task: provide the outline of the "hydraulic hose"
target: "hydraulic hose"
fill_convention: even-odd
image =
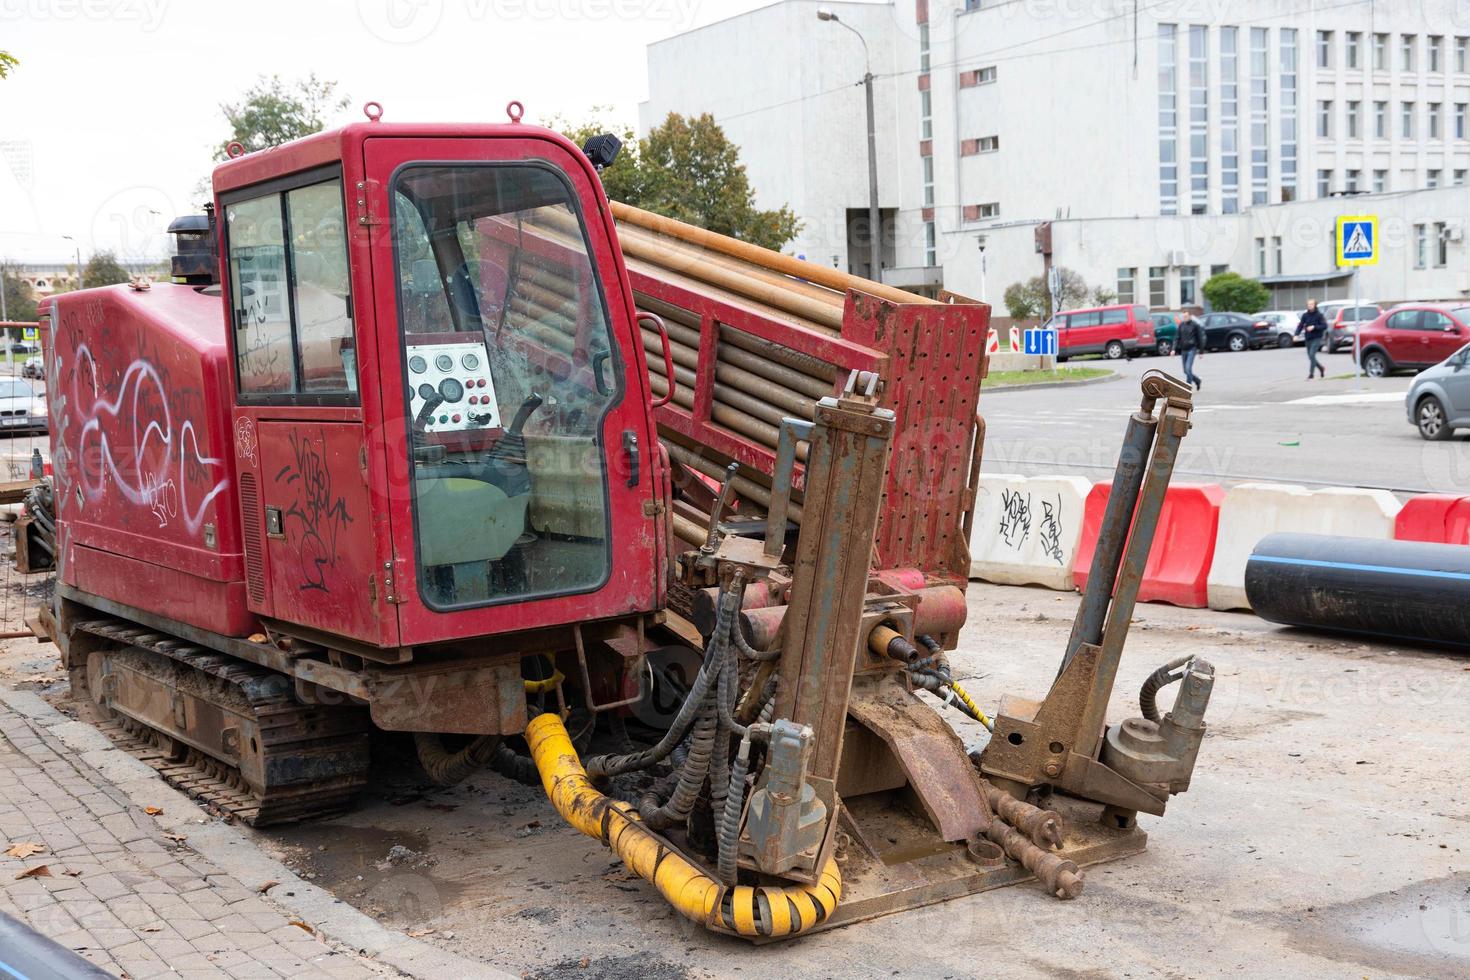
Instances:
[[[751,740],[748,732],[742,739],[731,770],[729,786],[724,802],[724,810],[719,824],[718,837],[718,860],[717,869],[720,881],[727,885],[734,885],[737,880],[738,839],[741,814],[744,804],[745,779],[748,772]]]
[[[414,734],[414,741],[419,761],[432,782],[441,786],[448,786],[460,782],[490,761],[501,742],[500,736],[488,735],[478,737],[456,752],[450,752],[444,748],[442,740],[438,734],[418,732]]]
[[[815,885],[727,887],[659,841],[639,819],[631,806],[603,795],[591,785],[559,717],[549,712],[533,719],[524,732],[550,802],[574,829],[603,842],[636,874],[653,884],[681,915],[708,928],[750,938],[785,938],[809,931],[832,915],[841,897],[841,876],[835,860],[829,860]]]
[[[1182,678],[1184,674],[1183,668],[1193,659],[1193,655],[1186,655],[1175,659],[1160,667],[1147,678],[1141,688],[1139,696],[1140,711],[1144,718],[1157,723],[1160,719],[1156,701],[1158,692],[1164,687]]]

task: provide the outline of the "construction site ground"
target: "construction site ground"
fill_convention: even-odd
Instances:
[[[316,823],[241,833],[286,866],[260,863],[257,876],[315,893],[316,885],[418,945],[525,977],[581,978],[976,976],[1466,976],[1470,968],[1470,808],[1461,748],[1470,734],[1470,656],[1277,629],[1251,616],[1151,605],[1140,608],[1112,707],[1113,719],[1135,712],[1136,687],[1155,666],[1187,650],[1219,668],[1207,737],[1191,790],[1173,801],[1165,818],[1141,818],[1151,837],[1147,854],[1088,870],[1085,893],[1076,902],[1058,902],[1033,884],[1007,888],[761,948],[707,933],[677,917],[651,887],[631,876],[597,843],[565,827],[538,791],[485,772],[449,790],[427,786],[402,739],[380,738],[370,789],[355,812]],[[1072,595],[971,583],[969,624],[954,660],[958,676],[982,705],[992,706],[1002,691],[1038,697],[1054,672],[1077,599]],[[53,647],[15,639],[0,650],[0,685],[37,694],[69,712]],[[944,708],[969,741],[981,732]],[[324,943],[334,939],[328,923],[316,925]]]

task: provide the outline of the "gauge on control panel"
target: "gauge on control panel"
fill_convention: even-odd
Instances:
[[[459,380],[452,378],[444,378],[439,385],[438,392],[448,404],[460,401],[464,395],[464,386]]]
[[[452,370],[454,363],[453,359],[449,354],[441,353],[435,359],[436,367],[441,371],[447,371]]]
[[[473,371],[478,369],[480,362],[479,356],[474,353],[467,353],[462,357],[461,362],[464,369],[468,371]]]
[[[414,355],[409,360],[410,371],[415,374],[423,374],[427,369],[427,362],[425,358],[418,355]]]
[[[437,394],[437,389],[431,384],[424,382],[418,386],[417,391],[421,399],[428,400],[434,398]]]
[[[405,348],[405,359],[410,371],[408,417],[416,420],[422,417],[423,430],[427,435],[444,436],[454,433],[489,430],[502,426],[493,380],[489,375],[489,357],[483,340],[462,342],[410,345]],[[431,415],[425,411],[428,406],[434,407]]]

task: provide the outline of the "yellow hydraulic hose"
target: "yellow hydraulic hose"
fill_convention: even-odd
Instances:
[[[979,721],[988,729],[993,730],[994,726],[993,721],[983,712],[977,706],[965,690],[957,683],[951,682],[949,686],[959,700],[968,707],[975,717]]]
[[[633,806],[606,797],[591,785],[561,720],[554,712],[534,717],[524,733],[549,800],[571,826],[607,845],[630,869],[649,882],[686,918],[712,929],[751,938],[780,938],[802,934],[822,922],[834,911],[841,895],[841,877],[835,860],[829,860],[816,885],[756,887],[744,886],[727,887],[664,845],[642,824]]]

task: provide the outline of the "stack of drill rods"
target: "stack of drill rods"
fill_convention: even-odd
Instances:
[[[1061,858],[1037,845],[998,816],[993,815],[984,833],[991,841],[1001,846],[1008,855],[1037,876],[1052,894],[1063,899],[1072,899],[1080,895],[1085,882],[1075,862]]]
[[[687,446],[677,440],[682,436],[664,437],[663,442],[672,460],[716,481],[723,481],[728,460],[710,454],[709,450]],[[771,502],[770,485],[761,482],[765,477],[743,465],[732,480],[732,486],[738,496],[754,505],[768,510]],[[677,519],[674,528],[681,538],[695,545],[704,545],[708,524],[707,516],[702,526],[685,517],[683,527]],[[802,518],[803,510],[798,493],[793,495],[787,514],[788,519],[799,526]],[[742,507],[741,516],[759,516],[749,513]]]
[[[1035,844],[1044,848],[1061,848],[1063,841],[1060,816],[1054,811],[1044,810],[1001,791],[985,780],[981,780],[982,788],[992,810],[1023,833]]]

